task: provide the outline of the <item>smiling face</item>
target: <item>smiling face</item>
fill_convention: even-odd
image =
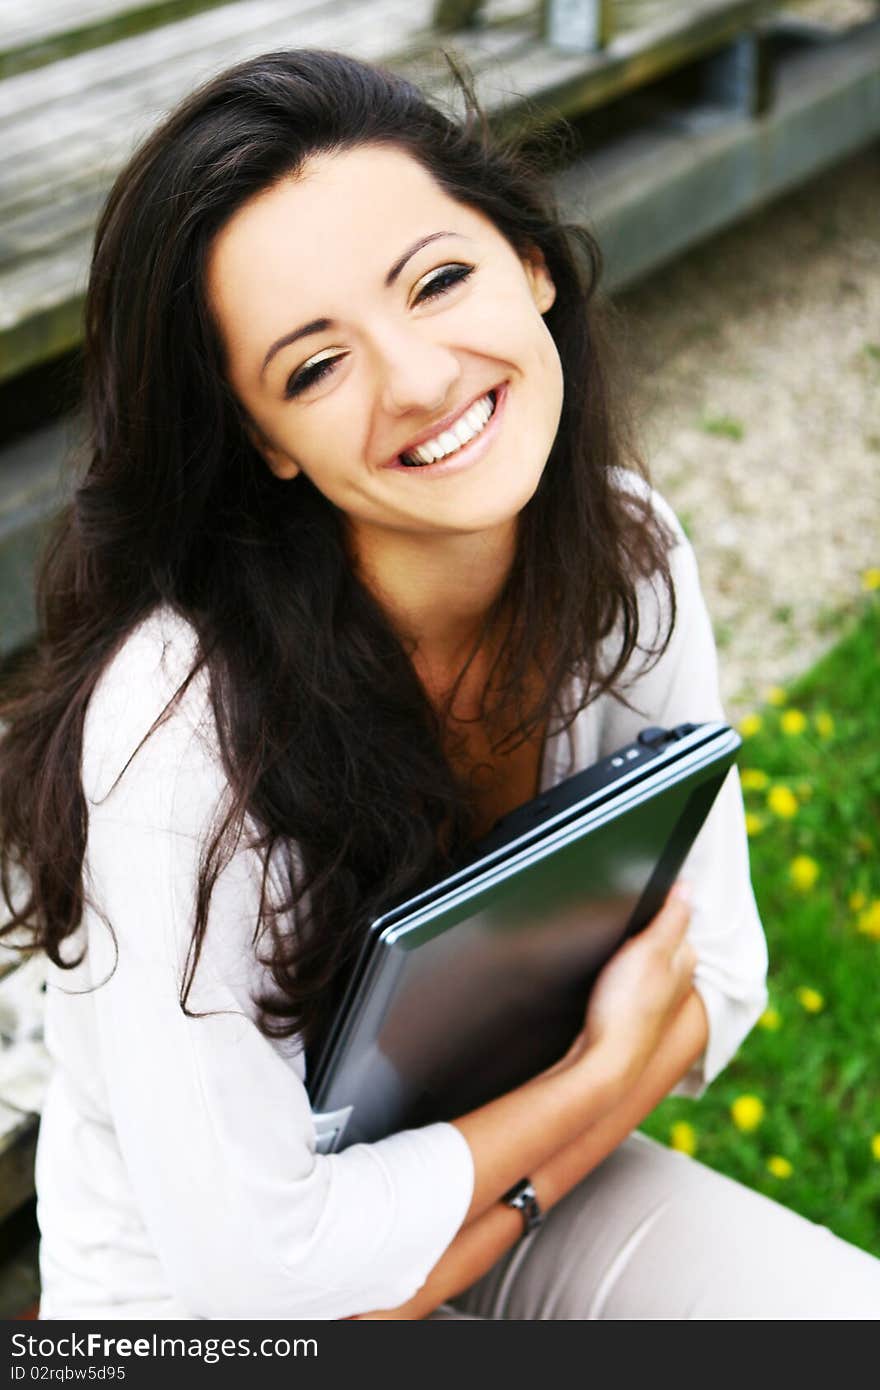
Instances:
[[[252,423],[253,440],[276,476],[293,479],[300,471],[347,516],[355,551],[364,554],[393,532],[415,536],[466,535],[510,527],[537,487],[557,431],[562,403],[562,373],[556,347],[542,317],[556,293],[540,254],[523,261],[488,218],[451,198],[413,158],[396,148],[374,145],[313,158],[299,175],[285,179],[241,208],[214,240],[208,263],[208,294],[226,351],[228,379]]]

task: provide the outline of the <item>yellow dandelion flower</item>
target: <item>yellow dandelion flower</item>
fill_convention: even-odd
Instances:
[[[775,1177],[783,1180],[791,1177],[794,1171],[792,1163],[787,1159],[780,1155],[771,1155],[767,1160],[766,1166],[769,1172]]]
[[[878,1161],[880,1161],[880,1133],[876,1133],[871,1140],[871,1149],[873,1157]]]
[[[776,1008],[771,1006],[764,1011],[757,1020],[758,1026],[767,1031],[778,1031],[781,1026],[782,1021],[781,1016]]]
[[[782,819],[792,819],[797,813],[799,804],[796,797],[789,787],[783,784],[778,784],[770,789],[767,798],[768,808],[777,816]]]
[[[745,739],[749,738],[759,732],[762,727],[763,723],[761,716],[756,713],[748,713],[740,721],[738,727],[741,736]]]
[[[751,1132],[757,1129],[764,1117],[765,1109],[762,1101],[756,1096],[749,1094],[744,1094],[735,1099],[730,1108],[731,1117],[737,1128],[743,1132]]]
[[[794,708],[783,711],[780,720],[780,727],[783,733],[790,735],[801,735],[807,727],[807,719],[803,712]]]
[[[786,699],[786,692],[783,687],[774,684],[765,691],[765,701],[772,706],[777,707],[783,705]]]
[[[880,899],[874,899],[870,905],[860,912],[857,922],[857,928],[859,932],[875,940],[880,940]]]
[[[813,988],[808,986],[803,986],[797,989],[796,994],[797,999],[805,1011],[812,1014],[822,1011],[825,1003],[824,998],[820,992]]]
[[[866,905],[867,900],[865,894],[858,889],[849,895],[848,902],[849,908],[854,912],[860,912]]]
[[[746,812],[745,817],[745,823],[747,835],[752,837],[760,833],[764,827],[764,819],[758,814],[751,812]]]
[[[828,712],[820,712],[813,717],[815,725],[818,732],[823,739],[831,738],[835,730],[834,718]]]
[[[762,791],[766,790],[769,784],[769,778],[766,772],[760,769],[747,768],[740,771],[740,778],[742,787],[746,791]]]
[[[697,1134],[693,1126],[687,1122],[677,1122],[670,1127],[670,1147],[678,1151],[692,1156],[696,1153],[698,1146]]]
[[[807,892],[813,888],[820,874],[820,867],[816,860],[807,855],[798,855],[789,863],[789,876],[794,886],[798,891]]]
[[[880,590],[880,567],[871,567],[864,571],[861,576],[861,585],[864,592]]]

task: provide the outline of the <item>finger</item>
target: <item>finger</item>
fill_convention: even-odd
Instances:
[[[693,897],[693,890],[691,884],[686,880],[676,880],[672,885],[667,896],[666,902],[677,901],[692,907]]]
[[[656,928],[656,935],[666,945],[673,946],[679,943],[687,931],[691,918],[691,905],[689,897],[680,892],[672,891],[654,921]]]
[[[698,961],[698,956],[691,942],[685,937],[672,959],[673,967],[690,980],[692,978]]]

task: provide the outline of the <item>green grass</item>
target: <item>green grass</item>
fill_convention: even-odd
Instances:
[[[738,764],[746,772],[746,806],[753,823],[750,843],[753,881],[770,948],[770,1006],[778,1016],[778,1027],[756,1026],[734,1059],[699,1101],[668,1098],[642,1126],[654,1138],[669,1143],[673,1123],[685,1121],[694,1127],[699,1160],[776,1199],[880,1257],[880,1156],[872,1151],[872,1139],[880,1134],[880,695],[880,595],[867,597],[854,625],[818,665],[784,693],[784,702],[757,710],[761,728],[745,737]],[[730,1106],[741,1095],[757,1096],[764,1105],[763,1119],[754,1131],[742,1133],[732,1121]],[[790,864],[801,855],[814,862],[819,874],[811,887],[794,883]],[[778,787],[787,788],[798,804],[788,820],[774,812],[767,798]],[[766,1163],[775,1154],[790,1162],[789,1177],[773,1177]],[[798,996],[805,986],[821,995],[821,1008],[809,1013]],[[784,730],[801,722],[790,711],[799,711],[806,719],[802,732]],[[786,809],[777,789],[772,803]]]
[[[716,417],[704,417],[701,423],[701,427],[706,433],[738,442],[744,438],[745,430],[741,422],[729,416],[724,415]]]

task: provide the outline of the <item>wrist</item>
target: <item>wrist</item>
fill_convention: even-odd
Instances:
[[[537,1194],[530,1179],[524,1178],[503,1194],[500,1200],[504,1204],[518,1211],[523,1221],[523,1235],[528,1234],[542,1224],[544,1217],[544,1213],[538,1200]]]

